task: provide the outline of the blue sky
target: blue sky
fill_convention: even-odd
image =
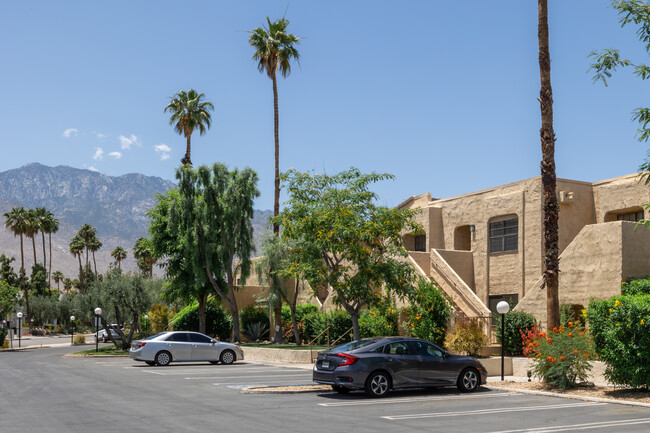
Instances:
[[[112,176],[135,172],[171,179],[184,151],[184,139],[171,129],[163,109],[175,91],[193,88],[205,94],[215,107],[212,127],[205,136],[192,136],[192,160],[195,166],[220,161],[230,166],[250,166],[259,173],[261,195],[255,207],[272,209],[273,191],[273,121],[271,80],[257,71],[245,32],[287,12],[291,32],[301,37],[301,61],[289,78],[279,80],[281,168],[335,172],[355,165],[363,171],[391,172],[397,179],[376,186],[382,202],[392,207],[412,195],[430,192],[436,197],[450,197],[539,175],[540,133],[536,0],[394,1],[206,1],[42,1],[5,2],[0,19],[0,96],[1,172],[31,162],[95,169]],[[627,71],[618,72],[607,87],[592,84],[587,56],[592,49],[617,47],[626,56],[643,63],[647,58],[632,26],[621,29],[609,0],[549,0],[557,176],[590,182],[635,172],[649,146],[636,141],[632,110],[647,103],[646,85]]]

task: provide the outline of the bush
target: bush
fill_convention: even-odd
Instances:
[[[395,322],[391,323],[390,318],[381,314],[381,312],[374,309],[369,310],[364,310],[361,314],[359,321],[360,333],[361,338],[397,335]]]
[[[572,387],[579,381],[585,381],[592,367],[589,362],[594,356],[593,346],[590,336],[584,327],[579,323],[570,322],[567,327],[554,328],[553,332],[549,335],[543,332],[539,332],[539,338],[529,344],[530,354],[536,361],[533,370],[534,374],[542,379],[551,386],[563,389]]]
[[[584,324],[584,318],[581,313],[584,309],[584,306],[579,304],[561,304],[560,307],[560,324],[565,327],[566,327],[569,322],[576,323],[580,323]]]
[[[256,341],[268,338],[269,334],[269,322],[252,322],[247,325],[242,331],[242,335],[246,338],[252,341]]]
[[[5,347],[6,341],[7,340],[5,340],[8,333],[8,329],[3,327],[0,327],[0,348],[1,348]]]
[[[148,324],[152,329],[154,333],[157,333],[165,331],[168,329],[169,321],[174,315],[174,313],[169,311],[169,308],[160,304],[153,304],[148,314],[149,317]]]
[[[307,314],[318,313],[319,309],[316,305],[310,304],[298,304],[296,307],[296,321],[299,333],[300,340],[308,340],[305,332],[303,320]],[[294,336],[291,315],[290,308],[287,304],[282,307],[281,315],[283,338],[289,341],[294,341]]]
[[[327,344],[328,340],[328,332],[323,332],[329,325],[329,339],[330,343],[338,339],[352,327],[352,322],[351,317],[345,310],[336,310],[329,313],[320,313],[318,312],[306,314],[303,319],[303,328],[306,341],[309,342],[315,338],[322,332],[315,344]],[[337,344],[349,341],[353,337],[351,332],[340,341]]]
[[[412,306],[405,310],[409,316],[408,320],[404,322],[405,329],[408,335],[430,341],[442,346],[445,340],[446,327],[451,315],[451,304],[445,297],[440,289],[430,282],[426,281],[422,281],[418,285],[416,293],[411,300]]]
[[[263,308],[256,306],[250,306],[241,310],[239,314],[240,318],[240,329],[245,330],[255,323],[261,322],[267,324],[267,331],[270,324],[270,320],[267,311]]]
[[[623,282],[621,286],[621,293],[624,295],[650,295],[650,278],[643,279],[637,279],[631,280],[627,282]]]
[[[46,336],[46,330],[42,328],[32,328],[31,333],[32,336]]]
[[[75,345],[81,345],[86,344],[85,337],[86,336],[82,334],[78,334],[74,336],[73,343]]]
[[[224,312],[218,301],[213,298],[209,298],[206,307],[206,334],[217,337],[221,340],[226,340],[230,337],[232,329],[232,321],[231,316]],[[177,313],[173,325],[174,330],[194,331],[198,332],[199,326],[198,307],[198,303],[194,303]]]
[[[477,321],[471,321],[467,323],[460,323],[456,325],[451,333],[445,338],[445,347],[454,351],[469,354],[467,355],[476,357],[481,349],[487,346],[488,340],[483,331],[480,325]]]
[[[536,323],[535,317],[525,312],[509,311],[505,316],[504,351],[509,356],[519,356],[523,355],[523,349],[521,337],[521,331],[531,330]],[[500,313],[493,315],[493,323],[496,323],[496,334],[497,342],[501,344],[502,331],[501,327],[502,319]]]
[[[607,364],[605,374],[610,382],[637,388],[646,388],[650,387],[650,328],[650,295],[639,295],[637,296],[615,296],[608,300],[591,301],[587,310],[588,321],[594,341],[595,349],[600,358]]]

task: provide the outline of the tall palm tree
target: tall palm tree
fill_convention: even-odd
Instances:
[[[34,265],[38,264],[36,253],[35,238],[39,231],[40,226],[38,217],[34,209],[28,209],[26,212],[26,218],[25,222],[26,226],[26,231],[25,233],[27,237],[31,238],[33,246]]]
[[[96,236],[92,238],[91,238],[88,245],[88,249],[91,251],[92,255],[93,262],[95,275],[97,275],[97,269],[95,256],[95,252],[99,250],[103,245],[103,244]]]
[[[190,155],[191,151],[191,135],[197,129],[202,136],[211,127],[211,117],[209,111],[214,109],[213,104],[208,101],[202,101],[205,95],[194,90],[178,91],[171,99],[170,103],[165,107],[164,112],[171,112],[169,124],[174,126],[174,128],[179,135],[185,136],[186,140],[186,152],[180,163],[192,166]]]
[[[65,278],[63,273],[59,271],[55,271],[52,275],[52,277],[57,285],[57,290],[61,291],[60,290],[60,283],[62,280],[63,282]]]
[[[136,242],[133,249],[133,254],[137,261],[138,266],[143,272],[146,276],[152,277],[153,264],[154,265],[158,259],[154,255],[153,250],[150,239],[144,238],[139,238]]]
[[[280,186],[279,155],[279,116],[277,82],[276,72],[280,72],[285,79],[291,72],[291,60],[299,61],[299,53],[294,45],[300,44],[300,38],[286,32],[289,22],[285,17],[273,22],[267,16],[267,27],[260,27],[250,31],[249,44],[255,51],[252,58],[258,62],[258,69],[260,73],[266,73],[273,83],[274,109],[275,164],[274,214],[274,218],[279,215]],[[279,225],[274,222],[273,231],[277,236],[279,232]]]
[[[43,262],[43,266],[45,271],[47,268],[47,264],[46,266],[47,261],[45,241],[45,231],[43,230],[44,226],[44,220],[46,219],[47,211],[45,207],[41,207],[34,209],[34,214],[37,226],[42,235]]]
[[[78,258],[79,264],[79,281],[80,289],[83,289],[83,280],[84,282],[83,273],[84,273],[81,260],[81,257],[83,253],[85,245],[83,238],[78,234],[71,239],[69,246],[69,253]]]
[[[127,251],[123,248],[121,246],[117,246],[116,248],[111,251],[111,255],[116,261],[118,265],[118,269],[122,270],[121,269],[121,261],[127,258]]]
[[[10,209],[12,210],[4,214],[5,222],[5,227],[12,231],[15,236],[20,236],[21,264],[20,273],[21,287],[25,296],[27,318],[31,317],[30,316],[29,297],[28,288],[25,283],[25,279],[24,250],[24,244],[23,237],[27,232],[27,211],[23,206]]]
[[[96,236],[96,229],[88,224],[83,224],[80,228],[76,234],[82,239],[85,250],[86,256],[85,264],[86,268],[89,266],[89,248],[91,243]]]
[[[59,228],[59,220],[55,217],[53,213],[48,210],[45,210],[45,214],[41,220],[41,231],[43,234],[48,233],[49,253],[49,258],[48,281],[48,288],[51,284],[52,270],[52,234],[57,233]]]
[[[539,60],[541,87],[539,100],[540,104],[542,125],[540,131],[542,153],[541,172],[543,195],[544,247],[544,259],[545,263],[544,280],[547,292],[547,329],[551,330],[560,325],[558,286],[559,282],[558,209],[556,193],[556,175],[554,153],[556,140],[553,127],[553,102],[551,82],[551,78],[547,0],[538,0],[538,28]]]

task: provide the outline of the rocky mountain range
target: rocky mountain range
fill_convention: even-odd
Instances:
[[[78,272],[78,264],[75,258],[68,253],[69,242],[81,225],[88,223],[97,229],[97,235],[104,245],[96,254],[98,272],[105,272],[111,262],[110,251],[118,245],[128,250],[128,257],[122,264],[123,269],[135,270],[136,266],[131,249],[139,237],[147,237],[148,220],[146,213],[155,203],[155,195],[166,191],[176,186],[173,182],[159,178],[133,173],[115,177],[92,171],[65,166],[49,167],[35,162],[19,168],[0,173],[0,215],[17,206],[28,208],[45,207],[59,219],[60,224],[59,231],[52,236],[53,246],[53,269],[63,272],[66,277],[75,278]],[[4,225],[0,230],[0,252],[20,260],[20,241]],[[262,233],[267,230],[266,226],[271,211],[256,211],[253,223],[257,246]],[[25,266],[29,273],[33,262],[33,249],[30,241],[25,239]],[[37,238],[36,252],[38,262],[42,261],[42,242]]]

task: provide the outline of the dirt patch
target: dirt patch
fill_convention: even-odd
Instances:
[[[246,389],[247,392],[266,393],[294,393],[317,392],[323,392],[332,391],[331,386],[327,385],[313,384],[315,385],[306,385],[284,386],[274,386],[252,387]]]
[[[573,388],[565,390],[561,390],[550,387],[544,383],[540,382],[490,382],[487,387],[493,386],[516,389],[539,391],[561,394],[565,394],[570,396],[599,398],[621,400],[633,402],[650,404],[650,390],[636,390],[623,387],[605,386],[599,386],[589,383],[581,384]]]

